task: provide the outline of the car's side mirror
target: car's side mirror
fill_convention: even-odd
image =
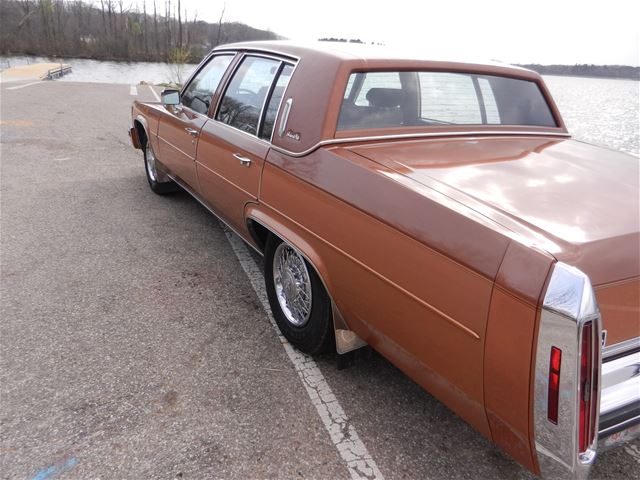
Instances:
[[[163,105],[168,106],[174,106],[180,104],[180,91],[173,89],[166,89],[161,92],[161,100]]]

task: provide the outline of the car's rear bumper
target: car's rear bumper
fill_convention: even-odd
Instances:
[[[600,417],[598,439],[598,450],[611,448],[640,436],[640,337],[635,338],[607,348],[603,353],[601,402],[600,403]]]

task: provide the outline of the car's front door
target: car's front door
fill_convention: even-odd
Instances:
[[[263,165],[270,146],[271,136],[278,109],[293,68],[291,64],[279,59],[255,55],[246,55],[238,65],[219,103],[214,119],[206,123],[202,129],[196,163],[202,196],[230,226],[242,231],[245,227],[243,214],[246,203],[257,199]]]
[[[159,148],[157,155],[162,164],[166,166],[172,175],[194,190],[198,190],[195,161],[198,139],[203,126],[209,118],[207,114],[213,96],[226,70],[233,59],[233,54],[221,54],[212,57],[197,73],[182,92],[180,98],[180,104],[173,106],[165,106],[164,115],[161,116],[158,128]]]

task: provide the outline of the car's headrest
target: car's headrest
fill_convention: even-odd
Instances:
[[[403,90],[395,88],[372,88],[367,92],[366,97],[370,106],[388,108],[398,107],[402,105],[403,99]]]

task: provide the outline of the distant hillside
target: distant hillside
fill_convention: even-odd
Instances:
[[[127,2],[112,0],[103,0],[99,2],[51,0],[0,0],[0,54],[54,56],[133,61],[165,61],[178,59],[197,62],[212,48],[223,43],[250,40],[267,40],[280,38],[274,32],[256,29],[241,23],[227,23],[223,21],[224,10],[218,23],[212,24],[190,17],[184,3],[179,0],[148,0],[141,2]],[[136,8],[130,6],[143,4]]]
[[[640,80],[640,67],[635,67],[619,65],[590,65],[586,64],[566,65],[551,65],[529,64],[518,64],[518,66],[533,70],[541,74],[552,75],[578,76],[593,77],[616,78]]]

